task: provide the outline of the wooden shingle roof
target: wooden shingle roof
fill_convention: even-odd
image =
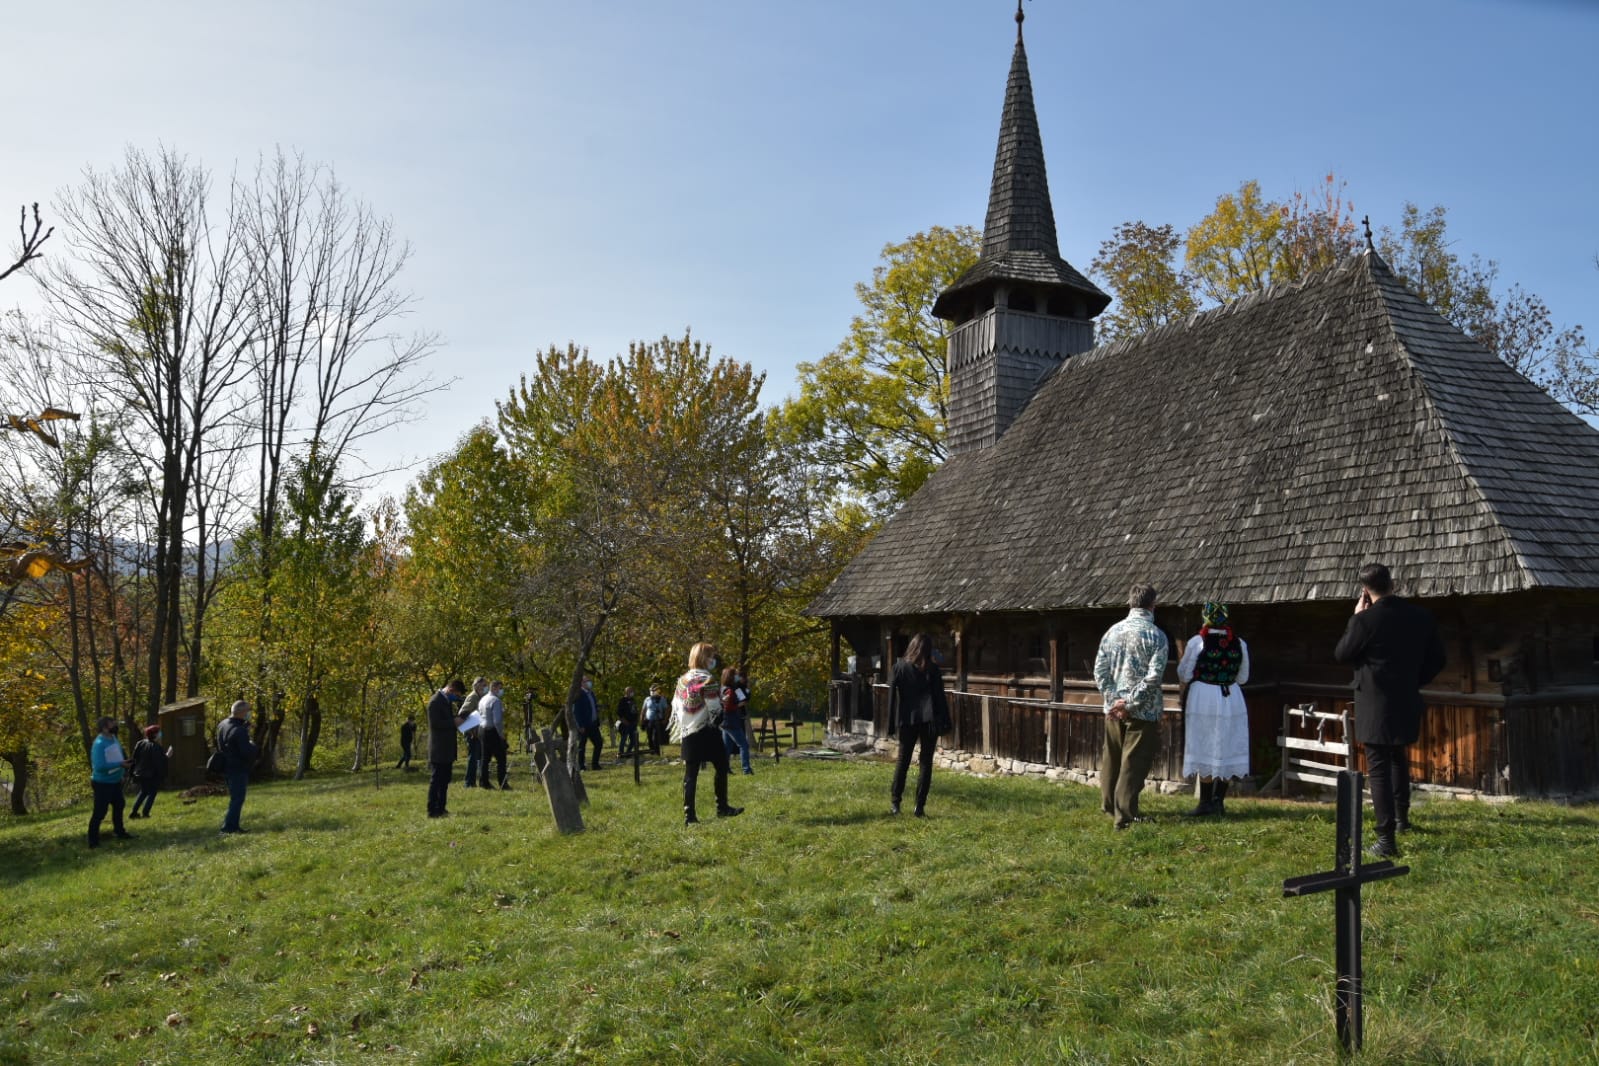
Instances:
[[[1360,564],[1387,562],[1408,595],[1496,594],[1536,588],[1599,588],[1599,433],[1451,325],[1400,283],[1377,255],[1368,251],[1327,272],[1066,360],[996,445],[949,460],[808,609],[813,615],[836,617],[1122,605],[1131,582],[1150,581],[1173,605],[1217,598],[1236,604],[1346,599]]]

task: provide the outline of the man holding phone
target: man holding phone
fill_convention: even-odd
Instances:
[[[1377,838],[1367,854],[1380,858],[1398,856],[1395,830],[1409,830],[1410,785],[1407,746],[1417,741],[1424,703],[1420,688],[1434,679],[1445,665],[1445,651],[1436,623],[1429,612],[1394,595],[1392,577],[1386,565],[1371,563],[1361,569],[1359,577],[1362,590],[1348,625],[1334,652],[1337,661],[1354,667],[1355,735],[1365,753]]]

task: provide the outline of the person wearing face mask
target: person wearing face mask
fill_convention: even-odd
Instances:
[[[716,671],[715,645],[702,641],[693,645],[688,654],[688,670],[677,681],[672,705],[671,736],[682,743],[682,754],[685,766],[684,795],[685,824],[697,824],[696,801],[697,778],[702,765],[709,762],[713,767],[717,818],[733,817],[743,813],[743,808],[731,806],[728,801],[729,756],[718,724],[721,717],[721,700]]]
[[[670,709],[669,701],[661,694],[659,685],[652,684],[644,705],[644,712],[646,735],[650,745],[651,755],[661,755],[661,744],[665,738],[666,724]]]
[[[603,740],[598,714],[598,704],[593,692],[591,679],[585,675],[582,679],[577,696],[572,705],[572,716],[578,732],[577,764],[580,769],[583,763],[585,747],[589,744],[593,744],[592,769],[596,771],[601,769],[600,762]]]
[[[165,748],[161,747],[162,733],[158,724],[145,727],[143,738],[135,745],[132,758],[133,775],[139,789],[129,814],[130,819],[147,818],[157,793],[167,775],[168,762],[174,750],[169,746]]]
[[[88,846],[96,849],[99,845],[101,824],[108,810],[112,816],[114,835],[120,839],[131,839],[132,835],[125,830],[123,819],[125,801],[123,793],[123,774],[133,762],[126,755],[117,736],[118,724],[114,717],[103,717],[98,720],[98,731],[90,752],[93,808],[88,827]]]
[[[748,729],[748,694],[744,680],[735,668],[728,667],[722,671],[721,684],[721,697],[724,717],[722,727],[725,747],[729,757],[736,751],[740,753],[743,774],[752,775]]]
[[[251,740],[248,722],[252,705],[241,699],[232,704],[230,716],[221,722],[217,732],[217,748],[223,753],[225,761],[224,773],[230,797],[221,833],[236,834],[249,832],[240,826],[240,818],[245,800],[250,773],[259,755],[259,747]]]
[[[484,755],[481,726],[466,731],[467,749],[466,773],[464,787],[473,788],[477,786],[479,771]],[[471,691],[466,697],[461,709],[462,718],[468,718],[477,711],[489,688],[487,677],[479,676],[474,680]]]

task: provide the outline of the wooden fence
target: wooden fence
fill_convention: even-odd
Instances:
[[[1484,793],[1526,796],[1580,796],[1599,792],[1599,691],[1515,697],[1430,691],[1419,740],[1409,750],[1412,781]],[[1066,703],[963,692],[949,693],[954,730],[940,740],[943,748],[1052,767],[1097,771],[1103,740],[1103,709],[1083,693],[1068,693]],[[1354,712],[1348,686],[1270,684],[1245,686],[1250,718],[1252,771],[1263,776],[1274,771],[1284,705],[1312,705],[1325,713]],[[833,682],[830,692],[831,729],[844,732],[887,733],[887,688],[854,676]],[[1150,775],[1155,779],[1181,779],[1183,724],[1174,687],[1168,686],[1167,708],[1161,719],[1161,749]]]
[[[954,729],[939,740],[942,748],[1050,767],[1098,771],[1104,738],[1103,706],[1097,703],[1059,703],[953,691],[948,696]],[[833,683],[830,716],[842,731],[861,732],[868,721],[873,735],[886,736],[888,717],[888,686],[846,681]],[[1182,714],[1174,709],[1167,709],[1160,720],[1160,749],[1149,775],[1154,780],[1180,780],[1183,749]]]

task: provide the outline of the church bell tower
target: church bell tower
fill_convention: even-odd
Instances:
[[[1111,299],[1060,256],[1022,32],[1023,14],[1018,1],[1016,42],[1007,85],[980,260],[937,298],[932,313],[955,324],[948,341],[946,374],[949,382],[948,449],[951,456],[987,447],[1000,437],[1031,398],[1040,380],[1064,359],[1094,347],[1093,321]]]

